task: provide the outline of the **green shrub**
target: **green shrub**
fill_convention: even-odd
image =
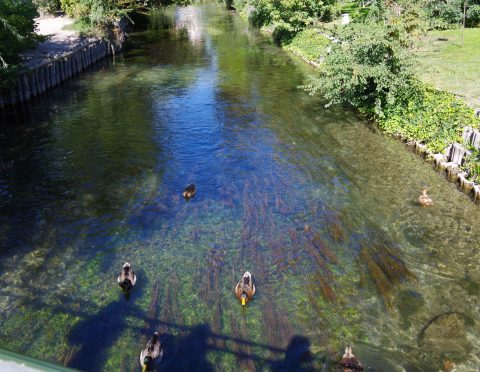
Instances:
[[[110,25],[119,18],[119,17],[128,13],[129,9],[124,9],[117,6],[116,3],[108,0],[60,0],[62,9],[69,15],[76,19],[89,23],[93,27],[102,28]]]
[[[269,26],[274,30],[274,37],[277,42],[287,42],[296,34],[302,30],[312,26],[319,21],[329,21],[335,16],[339,14],[339,7],[336,0],[238,0],[234,0],[234,7],[246,15],[251,23],[258,27]]]
[[[327,50],[331,42],[328,38],[321,34],[318,29],[309,28],[298,33],[289,43],[284,45],[284,48],[310,61],[317,62],[324,58],[327,53]]]
[[[480,4],[475,4],[471,6],[470,6],[467,11],[467,25],[472,26],[478,26],[480,23]]]
[[[349,103],[369,116],[382,117],[384,108],[394,103],[397,97],[408,95],[413,89],[415,78],[412,55],[395,32],[396,29],[382,23],[373,21],[362,23],[354,23],[342,29],[338,36],[342,42],[332,43],[332,49],[323,62],[320,69],[320,76],[312,79],[305,89],[312,94],[320,90],[329,101],[329,104],[342,103]]]
[[[467,157],[463,166],[462,165],[462,169],[466,171],[468,175],[468,179],[477,183],[480,183],[480,151],[478,150],[473,150],[471,155]]]
[[[463,22],[465,0],[426,0],[426,7],[425,7],[430,24],[430,27],[436,29],[446,29],[460,27]],[[467,0],[466,25],[469,26],[477,26],[480,22],[480,0]]]
[[[34,0],[35,6],[36,4],[38,8],[41,13],[47,13],[52,14],[56,11],[60,10],[61,7],[60,0]]]
[[[0,0],[0,90],[4,89],[12,85],[15,80],[15,73],[21,60],[19,53],[27,49],[34,47],[37,39],[34,33],[35,25],[33,20],[38,14],[35,6],[31,0],[18,1],[12,0]]]
[[[431,87],[427,87],[417,84],[416,94],[407,96],[384,109],[385,117],[378,120],[379,126],[387,133],[398,135],[410,140],[418,140],[427,145],[428,149],[435,153],[443,152],[448,145],[454,142],[461,142],[461,133],[465,126],[476,126],[478,121],[473,114],[473,110],[452,94],[439,91]]]

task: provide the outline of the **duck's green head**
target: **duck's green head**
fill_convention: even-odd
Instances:
[[[145,356],[143,361],[143,365],[142,372],[145,372],[149,370],[150,363],[152,362],[152,358],[149,356]]]

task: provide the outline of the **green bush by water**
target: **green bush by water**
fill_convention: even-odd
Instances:
[[[299,32],[311,26],[320,21],[330,21],[339,14],[340,8],[335,0],[314,1],[310,0],[305,1],[295,0],[281,0],[277,1],[259,0],[234,0],[234,8],[241,12],[257,27],[267,27],[273,30],[274,39],[279,42],[286,42],[292,38]]]
[[[283,46],[286,49],[296,54],[309,61],[318,62],[327,54],[328,48],[331,42],[323,35],[322,35],[318,29],[311,28],[302,31],[296,35],[291,41]]]
[[[465,126],[470,126],[474,127],[478,126],[478,120],[474,119],[473,110],[452,94],[447,92],[442,92],[430,87],[424,86],[419,84],[415,94],[409,96],[395,104],[388,106],[385,111],[385,117],[378,120],[380,128],[391,134],[398,135],[410,140],[418,140],[425,144],[430,151],[438,153],[443,152],[448,145],[454,142],[461,142],[461,135],[462,131]]]

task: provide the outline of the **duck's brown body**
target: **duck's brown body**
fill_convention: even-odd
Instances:
[[[345,352],[342,358],[341,364],[343,368],[343,372],[350,372],[363,371],[363,367],[358,359],[354,356],[352,352],[352,348],[348,345],[345,349]]]
[[[423,189],[421,194],[418,199],[418,203],[422,206],[431,206],[433,205],[433,201],[427,194],[428,189]]]
[[[194,196],[195,196],[196,192],[196,188],[194,184],[192,184],[187,187],[186,188],[182,195],[183,195],[184,198],[188,200]]]
[[[235,288],[235,294],[238,299],[242,302],[242,305],[245,305],[247,301],[250,301],[255,293],[256,289],[253,283],[250,272],[246,271],[238,283]]]

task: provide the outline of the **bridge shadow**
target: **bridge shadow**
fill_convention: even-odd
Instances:
[[[271,369],[275,372],[298,371],[314,371],[315,369],[313,363],[314,359],[310,349],[310,342],[308,338],[301,336],[293,336],[285,351],[285,355],[283,360],[277,361],[271,363]]]
[[[73,328],[68,337],[68,340],[72,347],[78,350],[71,359],[64,361],[68,366],[82,371],[101,371],[106,358],[106,353],[114,344],[127,327],[126,318],[142,314],[142,310],[134,303],[136,299],[141,298],[144,287],[147,283],[143,281],[128,294],[119,289],[118,299],[110,303],[100,311],[94,315],[87,317]],[[85,314],[80,313],[79,316],[85,317]],[[88,308],[91,308],[92,303]]]
[[[157,316],[153,317],[135,304],[137,298],[141,298],[143,288],[136,285],[128,302],[119,288],[119,298],[92,316],[86,315],[83,310],[72,311],[68,303],[55,307],[57,311],[66,312],[84,319],[73,328],[68,337],[68,341],[74,350],[69,360],[63,361],[70,367],[83,371],[100,371],[105,365],[108,352],[127,328],[146,340],[155,330],[159,331],[164,353],[162,362],[159,369],[163,371],[203,371],[210,372],[219,368],[213,364],[220,354],[233,356],[238,366],[248,366],[247,369],[270,370],[275,372],[294,371],[315,371],[321,365],[323,370],[331,370],[332,365],[325,356],[312,354],[310,341],[307,337],[296,335],[291,338],[286,349],[212,331],[210,324],[203,323],[190,326],[161,320]],[[140,368],[137,356],[131,360],[128,356],[125,365],[129,371]],[[92,309],[96,305],[92,302],[81,303],[81,309]],[[139,326],[132,326],[132,322],[127,323],[127,317]]]

